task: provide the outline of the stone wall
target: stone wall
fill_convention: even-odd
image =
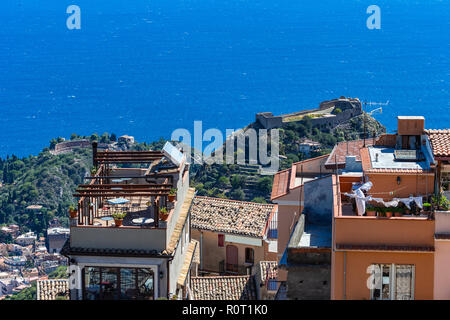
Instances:
[[[304,110],[279,116],[275,116],[270,112],[264,112],[256,114],[256,121],[266,129],[279,128],[288,123],[295,123],[302,120],[283,123],[283,118],[307,114],[317,112],[326,109],[334,107],[341,109],[343,111],[335,115],[329,114],[326,116],[319,118],[315,118],[311,119],[313,127],[324,126],[334,127],[339,124],[349,120],[352,118],[362,114],[362,106],[360,101],[356,98],[355,99],[342,97],[341,98],[322,102],[320,103],[319,108],[315,109]]]
[[[269,130],[273,128],[279,128],[283,125],[282,116],[275,116],[270,112],[262,112],[264,113],[260,113],[256,114],[256,122],[259,122],[264,128]]]
[[[299,218],[298,222],[292,234],[291,239],[287,248],[287,267],[288,271],[286,284],[287,288],[287,299],[292,300],[329,300],[331,295],[331,248],[320,248],[298,247],[297,245],[303,233],[305,224],[305,216],[302,214]]]

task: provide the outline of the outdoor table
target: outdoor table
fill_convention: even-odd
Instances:
[[[155,219],[150,218],[137,218],[132,220],[132,222],[135,224],[149,224],[155,221],[153,220]]]
[[[106,221],[107,226],[108,226],[108,222],[114,220],[112,217],[101,217],[100,219],[104,221]]]
[[[122,198],[115,198],[111,199],[106,200],[111,204],[121,204],[128,203],[130,200]]]

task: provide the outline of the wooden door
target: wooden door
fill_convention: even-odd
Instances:
[[[238,258],[238,249],[236,246],[232,245],[227,245],[226,250],[226,271],[237,272]]]

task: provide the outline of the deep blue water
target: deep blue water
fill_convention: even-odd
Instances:
[[[0,8],[0,156],[13,153],[19,155],[37,154],[53,137],[62,136],[68,138],[72,132],[85,135],[104,132],[134,135],[139,141],[151,141],[162,136],[168,138],[173,130],[180,127],[192,129],[194,120],[203,120],[203,128],[239,128],[253,121],[256,112],[269,111],[279,114],[316,106],[322,101],[344,95],[372,101],[391,101],[382,114],[375,116],[392,131],[396,129],[396,115],[425,115],[427,128],[449,128],[450,112],[449,91],[450,1],[372,0],[368,1],[232,0],[137,0],[130,1],[107,0],[1,0]],[[67,30],[66,25],[66,9],[71,3],[81,7],[81,30]],[[381,30],[366,29],[366,7],[376,3],[381,9]]]

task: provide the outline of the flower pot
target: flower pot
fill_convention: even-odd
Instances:
[[[170,202],[174,202],[175,200],[176,195],[170,195],[169,193],[168,197],[168,201]]]
[[[123,220],[121,219],[118,220],[114,219],[115,225],[117,227],[123,226],[122,225]]]
[[[403,214],[400,212],[395,212],[394,216],[397,217],[401,217]]]
[[[168,213],[160,213],[160,220],[165,221],[166,221],[168,217]]]
[[[376,216],[376,211],[374,210],[370,210],[372,211],[367,211],[367,216]]]
[[[78,211],[76,210],[69,210],[70,218],[74,219],[75,218],[78,216]]]
[[[386,217],[388,218],[392,217],[392,212],[391,211],[387,211],[386,213]]]

